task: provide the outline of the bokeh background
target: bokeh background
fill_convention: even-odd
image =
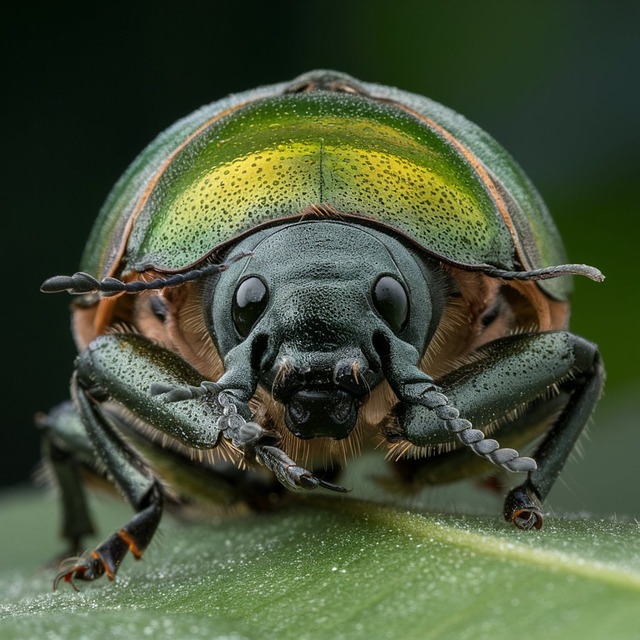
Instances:
[[[499,140],[520,162],[544,196],[565,239],[571,261],[595,264],[608,276],[605,284],[577,281],[572,329],[600,344],[608,370],[607,391],[584,445],[585,459],[571,464],[559,485],[556,503],[578,511],[640,515],[637,493],[639,441],[640,347],[638,314],[640,138],[640,4],[626,1],[458,2],[420,2],[369,0],[211,2],[205,3],[23,3],[2,11],[2,213],[1,217],[3,408],[0,418],[0,485],[26,485],[39,458],[39,444],[32,417],[65,398],[75,350],[68,329],[68,297],[39,294],[39,284],[49,275],[74,273],[94,218],[109,189],[137,153],[161,130],[199,106],[238,90],[291,78],[311,68],[336,68],[361,78],[425,94],[465,114]]]

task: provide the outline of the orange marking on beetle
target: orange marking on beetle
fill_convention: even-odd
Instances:
[[[118,534],[123,541],[128,545],[129,549],[132,554],[136,559],[140,559],[142,557],[143,551],[139,549],[137,545],[129,533],[123,529],[118,530]]]
[[[94,337],[101,334],[110,323],[114,308],[118,302],[118,297],[111,298],[104,298],[100,300],[93,321]]]
[[[114,580],[115,575],[109,568],[107,564],[101,554],[94,550],[89,556],[99,561],[102,565],[107,576],[109,580]]]

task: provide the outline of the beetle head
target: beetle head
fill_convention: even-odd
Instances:
[[[213,279],[207,295],[210,330],[225,361],[225,380],[249,382],[259,383],[285,406],[285,425],[298,438],[329,437],[339,439],[348,436],[356,423],[359,407],[371,390],[397,367],[388,361],[401,351],[416,364],[440,318],[445,295],[441,271],[430,267],[396,239],[380,231],[345,222],[313,220],[262,230],[236,244],[230,255],[248,251],[251,255],[235,263]]]

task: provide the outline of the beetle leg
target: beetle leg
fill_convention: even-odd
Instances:
[[[84,378],[110,398],[124,406],[133,414],[160,431],[195,449],[213,449],[224,438],[243,453],[246,462],[252,464],[256,458],[275,473],[279,479],[288,478],[283,484],[288,487],[295,484],[298,488],[329,487],[323,480],[309,483],[301,479],[315,477],[309,472],[302,469],[297,482],[293,468],[299,468],[292,461],[270,454],[278,439],[277,435],[251,420],[251,412],[247,403],[253,394],[256,385],[255,374],[242,369],[243,355],[239,350],[232,360],[230,351],[226,360],[230,367],[217,382],[202,381],[201,374],[177,355],[136,334],[114,334],[102,336],[93,341],[78,359],[78,367]],[[263,456],[263,447],[270,447]]]
[[[604,381],[604,367],[596,345],[586,340],[571,334],[566,334],[574,361],[570,378],[562,385],[570,394],[568,402],[564,409],[535,452],[535,456],[538,461],[538,468],[530,473],[527,480],[521,485],[510,492],[505,502],[504,513],[505,518],[523,529],[540,528],[542,521],[536,519],[536,503],[547,496],[562,469],[580,434],[587,423],[601,394]]]
[[[215,427],[219,412],[212,411],[206,403],[167,411],[163,403],[152,399],[147,390],[151,381],[157,376],[166,383],[180,381],[192,383],[199,377],[198,373],[173,354],[134,334],[119,334],[98,337],[78,357],[72,383],[72,397],[93,447],[108,473],[137,512],[131,520],[88,555],[60,573],[55,581],[55,586],[63,579],[73,585],[73,579],[92,580],[105,574],[112,579],[128,550],[138,559],[150,542],[161,518],[163,497],[159,483],[134,452],[118,436],[100,406],[101,402],[111,399],[129,408],[134,415],[196,448],[210,448],[216,446],[221,432]],[[194,433],[193,422],[200,431]]]
[[[485,427],[501,421],[522,421],[529,411],[539,416],[541,398],[560,393],[568,398],[559,415],[534,454],[536,467],[528,469],[528,479],[507,496],[504,517],[520,528],[539,528],[542,524],[541,502],[547,495],[593,410],[602,389],[604,373],[597,346],[566,331],[511,336],[487,344],[474,354],[474,360],[443,377],[439,382],[448,402],[475,425]],[[411,384],[405,386],[397,412],[399,436],[418,446],[432,446],[447,443],[447,408],[439,412],[415,396],[416,387]],[[439,403],[433,389],[422,395],[435,404]]]
[[[83,383],[77,371],[72,380],[72,395],[93,445],[114,481],[135,509],[137,514],[120,529],[101,544],[92,552],[58,574],[54,582],[54,590],[62,579],[74,586],[73,580],[93,580],[105,574],[112,580],[115,576],[121,562],[128,550],[139,560],[151,540],[160,521],[163,498],[159,483],[144,466],[135,453],[120,440],[99,409]]]
[[[82,538],[95,532],[88,508],[86,497],[81,478],[81,471],[84,467],[97,472],[98,463],[90,440],[72,403],[65,402],[51,410],[48,414],[39,414],[36,418],[37,427],[42,430],[44,456],[49,462],[61,494],[62,512],[62,535],[69,543],[69,554],[76,554],[80,551]]]
[[[224,415],[219,419],[218,424],[225,437],[231,440],[234,446],[242,450],[248,463],[257,458],[265,466],[273,472],[280,483],[289,490],[297,491],[310,490],[320,487],[339,492],[348,492],[346,488],[323,480],[315,476],[309,471],[299,466],[280,449],[274,445],[279,438],[275,433],[267,431],[255,422],[245,420],[238,411],[233,396],[225,391],[219,391],[219,385],[205,381],[199,387],[191,386],[174,387],[155,383],[150,390],[151,395],[165,395],[165,402],[179,402],[217,392],[217,401]]]

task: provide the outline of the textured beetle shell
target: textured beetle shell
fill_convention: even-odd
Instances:
[[[177,272],[203,261],[225,245],[260,226],[307,214],[318,206],[342,216],[356,216],[361,222],[389,227],[423,249],[450,264],[477,271],[488,265],[510,270],[527,270],[564,263],[565,255],[559,235],[539,195],[509,155],[483,131],[458,114],[424,97],[373,84],[361,83],[336,72],[313,72],[286,84],[278,84],[232,96],[201,109],[160,135],[138,158],[115,187],[99,217],[84,254],[82,268],[99,277],[110,275],[133,277],[144,271]],[[571,288],[569,276],[525,284],[561,301],[566,300]],[[331,86],[341,91],[296,93],[309,85]]]

